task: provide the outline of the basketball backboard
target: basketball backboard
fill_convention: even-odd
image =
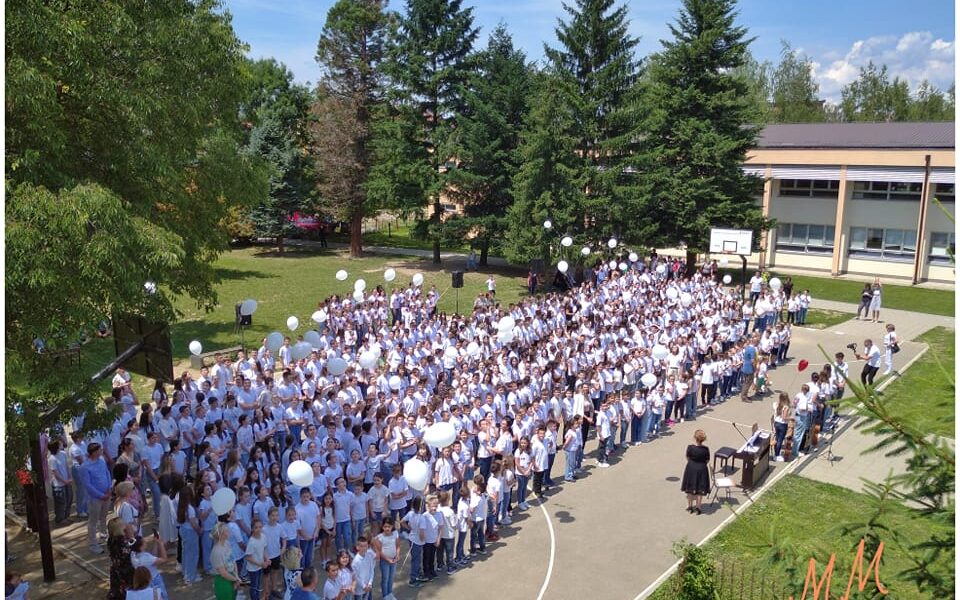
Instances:
[[[746,256],[752,254],[752,248],[753,232],[750,230],[743,230],[712,228],[710,236],[710,243],[709,252],[712,254],[734,254]]]

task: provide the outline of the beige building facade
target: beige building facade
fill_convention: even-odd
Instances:
[[[761,201],[765,215],[776,220],[778,225],[760,240],[761,252],[751,257],[751,262],[772,268],[793,269],[836,275],[875,276],[915,283],[923,281],[954,282],[954,268],[949,256],[955,245],[955,228],[951,218],[955,213],[955,166],[954,123],[850,123],[769,125],[763,131],[757,148],[750,153],[743,170],[765,178]]]

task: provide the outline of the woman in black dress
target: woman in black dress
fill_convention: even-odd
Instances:
[[[702,498],[710,492],[710,478],[708,470],[710,455],[709,448],[703,445],[707,437],[703,430],[697,430],[694,435],[695,445],[688,445],[686,452],[687,464],[685,468],[682,480],[681,489],[686,495],[688,504],[687,511],[691,513],[701,514]]]

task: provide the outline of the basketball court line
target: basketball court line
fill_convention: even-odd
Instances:
[[[549,515],[541,497],[540,508],[546,520],[550,536],[550,554],[547,571],[544,580],[536,600],[543,600],[551,579],[555,558],[556,542],[554,529]]]

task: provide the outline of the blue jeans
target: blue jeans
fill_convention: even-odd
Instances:
[[[619,431],[619,445],[623,446],[625,445],[628,431],[627,422],[623,419],[620,424]]]
[[[87,497],[86,490],[81,482],[79,465],[75,465],[70,468],[75,489],[76,510],[78,515],[87,515]]]
[[[357,539],[364,534],[366,527],[367,523],[367,519],[364,518],[360,519],[356,519],[351,521],[351,525],[352,543],[351,545],[355,544]]]
[[[335,531],[336,537],[335,542],[337,550],[349,550],[353,545],[351,521],[345,521],[343,522],[337,522]]]
[[[499,514],[498,510],[499,506],[494,506],[494,503],[492,499],[488,498],[487,512],[486,523],[486,527],[487,531],[493,531],[493,528]]]
[[[472,554],[476,549],[485,550],[484,525],[484,521],[474,521],[471,526],[470,539],[470,548]]]
[[[393,583],[396,572],[396,564],[387,562],[386,560],[381,559],[379,562],[381,577],[380,585],[383,598],[392,593],[393,587]]]
[[[213,568],[211,558],[212,548],[213,550],[212,530],[208,530],[204,529],[201,535],[200,543],[202,550],[202,559],[204,571],[208,573],[213,573]]]
[[[504,490],[500,498],[498,507],[495,508],[498,516],[498,522],[502,522],[505,518],[509,516],[510,493],[509,490]]]
[[[548,464],[544,479],[544,482],[548,485],[554,485],[554,481],[551,476],[552,469],[556,458],[556,453],[548,454]]]
[[[525,502],[527,493],[527,485],[529,481],[530,477],[518,473],[516,476],[518,486],[517,487],[517,500],[518,504],[522,504]]]
[[[577,450],[564,450],[565,454],[565,466],[564,479],[567,481],[574,481],[574,472],[576,467],[577,455]]]
[[[198,534],[189,523],[180,524],[180,534],[182,542],[182,570],[185,582],[192,582],[198,578],[199,546]]]
[[[468,531],[458,531],[457,533],[456,554],[456,560],[459,561],[463,560],[465,557],[465,553],[464,549],[465,541],[468,535]]]
[[[635,414],[634,413],[631,417],[630,433],[631,431],[630,439],[631,443],[635,444],[641,441],[642,437],[641,429],[642,425],[642,417],[640,417]]]
[[[478,458],[478,462],[480,473],[484,478],[485,481],[489,479],[490,470],[492,462],[492,456],[488,457]]]
[[[605,463],[606,461],[608,450],[608,446],[612,438],[608,438],[606,439],[598,439],[597,458],[599,463]]]
[[[304,540],[300,539],[299,544],[302,553],[301,564],[301,568],[305,568],[312,566],[314,549],[315,545],[315,540]]]
[[[652,411],[648,409],[642,417],[641,432],[641,442],[647,442],[649,438],[652,425],[653,417]]]
[[[422,561],[423,545],[411,544],[410,553],[410,582],[413,583],[422,573]]]
[[[803,448],[801,444],[804,440],[805,435],[809,426],[809,413],[804,416],[798,416],[795,423],[795,429],[793,447],[793,452],[796,456]]]
[[[665,413],[666,419],[671,419],[673,414],[673,410],[675,402],[674,400],[667,400]]]
[[[248,571],[249,585],[249,592],[251,600],[260,600],[261,589],[262,569],[259,569],[255,571]]]
[[[775,457],[780,456],[780,452],[783,444],[788,427],[787,423],[774,422],[775,436],[775,450],[774,455]]]

